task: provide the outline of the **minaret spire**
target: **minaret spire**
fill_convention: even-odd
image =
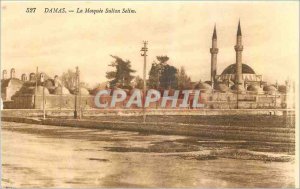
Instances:
[[[212,87],[214,90],[215,83],[216,85],[217,77],[216,79],[217,69],[217,53],[218,55],[217,41],[216,24],[215,24],[213,32],[212,41],[212,47],[210,48],[211,58],[211,78],[210,78]]]
[[[240,20],[239,20],[237,34],[237,36],[242,36],[241,28],[240,24]]]
[[[211,38],[216,39],[217,39],[216,27],[216,23],[214,26],[213,37]]]

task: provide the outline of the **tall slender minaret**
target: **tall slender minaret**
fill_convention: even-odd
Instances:
[[[236,85],[240,85],[238,86],[238,89],[242,89],[243,87],[242,69],[242,53],[243,49],[242,40],[242,36],[240,24],[240,21],[239,21],[237,33],[236,44],[234,48],[235,48],[236,54],[236,75],[235,79],[236,81]]]
[[[218,52],[217,43],[217,39],[216,26],[215,24],[212,38],[212,48],[210,48],[211,58],[211,82],[213,89],[216,82],[217,65],[217,56]]]

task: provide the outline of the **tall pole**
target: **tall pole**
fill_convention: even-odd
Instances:
[[[76,67],[75,82],[75,92],[74,90],[75,98],[75,103],[74,106],[75,104],[74,111],[74,117],[76,120],[77,116],[77,99],[78,85],[78,67]]]
[[[274,107],[276,110],[276,106],[277,96],[277,91],[275,91],[275,103],[274,101],[275,105],[274,103],[275,107]]]
[[[143,41],[144,46],[143,46],[141,50],[143,53],[140,55],[144,57],[144,61],[143,76],[143,95],[144,99],[143,108],[143,123],[147,122],[146,121],[146,113],[145,102],[146,98],[145,100],[146,94],[146,60],[148,48],[147,47],[148,42],[147,41]]]
[[[82,115],[81,102],[81,95],[80,80],[80,71],[78,67],[77,66],[77,71],[78,85],[78,89],[79,99],[78,103],[79,107],[79,118],[80,120]]]
[[[60,87],[61,85],[60,98],[60,106],[59,107],[61,113],[63,99],[62,95],[63,93],[63,81],[61,81]]]
[[[43,119],[47,118],[46,117],[45,106],[45,83],[43,80]]]
[[[38,72],[38,67],[36,67],[36,71],[35,80],[36,80],[35,85],[35,96],[37,93],[37,84],[38,80],[37,82]]]
[[[60,87],[61,86],[60,96],[60,100],[59,111],[60,109],[59,116],[61,117],[62,108],[63,98],[63,82],[61,79]]]
[[[42,95],[42,101],[43,105],[42,103],[43,115],[43,119],[47,118],[46,117],[45,106],[45,84],[44,75],[43,77],[41,73],[40,75],[40,82],[43,88]]]
[[[36,103],[37,89],[37,79],[38,71],[38,67],[36,67],[36,71],[35,80],[35,90],[34,101],[34,105],[36,109]]]

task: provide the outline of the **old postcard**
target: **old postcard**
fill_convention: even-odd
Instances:
[[[1,1],[1,187],[6,188],[267,188],[299,188],[299,124],[298,120],[299,76],[299,1],[291,1],[122,1]]]

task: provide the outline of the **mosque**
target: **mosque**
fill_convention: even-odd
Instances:
[[[293,106],[290,93],[291,93],[291,85],[288,80],[284,85],[278,85],[278,83],[272,84],[268,84],[268,82],[264,81],[262,75],[257,74],[249,65],[243,63],[242,56],[243,49],[241,25],[239,20],[236,36],[236,43],[234,47],[236,54],[235,63],[226,67],[220,75],[217,74],[217,56],[219,51],[217,43],[217,36],[216,25],[214,28],[212,38],[212,47],[210,48],[211,62],[210,80],[199,84],[199,88],[202,93],[202,100],[204,100],[207,108],[233,109],[234,108],[257,108],[261,109],[268,108],[289,108]]]
[[[212,38],[212,47],[210,48],[211,60],[210,80],[205,82],[200,82],[192,88],[201,90],[201,101],[205,104],[204,108],[213,109],[234,109],[238,108],[251,109],[280,108],[294,108],[294,100],[291,100],[291,87],[290,82],[286,82],[285,85],[269,84],[262,79],[262,75],[256,74],[253,68],[242,62],[242,55],[243,49],[241,25],[239,21],[236,37],[236,43],[234,47],[236,54],[236,62],[226,67],[220,75],[217,74],[217,56],[219,50],[217,44],[217,36],[216,25],[214,28]],[[29,73],[29,80],[26,74],[22,74],[21,79],[15,78],[15,70],[13,67],[10,72],[10,77],[8,77],[7,71],[3,69],[1,84],[1,98],[5,109],[40,109],[44,106],[49,109],[54,109],[61,108],[72,109],[76,104],[77,97],[74,89],[68,89],[63,86],[57,75],[54,76],[53,79],[43,72],[37,73]],[[85,108],[95,108],[94,103],[95,89],[89,90],[81,86],[79,91],[80,97],[77,103],[81,104]]]
[[[205,92],[211,92],[211,91],[224,93],[225,92],[237,93],[244,94],[275,94],[275,92],[286,93],[286,85],[278,85],[277,82],[272,85],[268,85],[268,83],[264,81],[262,75],[256,74],[253,68],[246,64],[242,60],[242,54],[243,50],[242,35],[241,25],[239,21],[236,37],[236,44],[234,47],[236,54],[236,62],[226,67],[220,75],[217,74],[217,55],[219,51],[217,44],[217,36],[216,25],[214,28],[212,38],[212,46],[210,49],[211,59],[211,63],[210,80],[200,84],[200,88]]]
[[[221,75],[217,75],[217,55],[219,50],[217,46],[217,38],[216,25],[214,28],[212,39],[212,46],[210,50],[211,56],[211,68],[210,83],[213,89],[224,92],[231,90],[238,92],[238,93],[255,92],[262,94],[264,93],[263,88],[266,84],[262,79],[262,75],[256,74],[254,70],[248,65],[243,63],[242,58],[243,47],[242,38],[242,32],[240,23],[239,21],[237,31],[236,40],[236,44],[234,47],[236,54],[236,62],[230,65],[224,69]],[[275,87],[273,88],[275,92]],[[265,87],[265,92],[267,89]]]

